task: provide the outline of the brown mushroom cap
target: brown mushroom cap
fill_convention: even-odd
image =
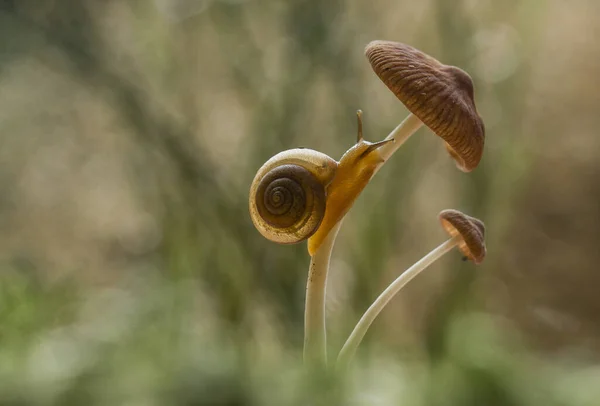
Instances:
[[[453,237],[457,235],[461,236],[462,240],[458,245],[459,250],[469,259],[478,264],[482,262],[486,255],[485,236],[485,227],[483,222],[475,218],[456,210],[449,209],[440,212],[439,217],[441,223],[444,229]]]
[[[365,48],[365,53],[374,71],[379,77],[406,107],[436,134],[445,140],[447,149],[456,162],[458,168],[466,172],[473,170],[480,162],[483,152],[485,133],[484,125],[476,109],[472,79],[467,73],[457,67],[445,65],[426,54],[410,46],[400,43],[388,41],[373,41]]]

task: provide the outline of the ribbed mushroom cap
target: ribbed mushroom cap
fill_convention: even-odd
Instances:
[[[440,221],[443,227],[452,237],[460,235],[462,240],[458,245],[459,250],[463,253],[463,255],[477,264],[481,263],[485,257],[486,253],[485,239],[485,227],[483,222],[473,217],[467,215],[457,210],[448,209],[443,211],[439,215]]]
[[[455,160],[458,168],[466,172],[473,170],[480,162],[483,152],[485,133],[484,125],[475,107],[473,84],[471,77],[465,72],[457,67],[445,65],[426,54],[410,46],[400,43],[388,41],[373,41],[365,48],[365,53],[374,71],[379,77],[406,107],[436,134],[445,140],[448,151]]]

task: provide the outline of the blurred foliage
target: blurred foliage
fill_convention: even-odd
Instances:
[[[600,3],[590,0],[567,3],[559,0],[481,0],[402,2],[198,0],[0,0],[0,249],[0,403],[10,405],[133,404],[232,405],[261,404],[595,405],[598,398],[600,332],[598,295],[600,252],[600,140],[598,134],[600,99],[594,85],[600,65]],[[326,376],[301,368],[304,291],[308,259],[305,244],[281,247],[260,238],[247,214],[247,192],[256,169],[274,153],[302,145],[338,158],[355,141],[355,110],[364,110],[366,139],[381,140],[408,113],[372,72],[361,51],[372,38],[402,41],[470,72],[476,84],[476,100],[487,127],[486,150],[480,167],[470,175],[458,172],[438,139],[424,128],[411,138],[370,184],[344,222],[334,253],[328,291],[329,338],[332,358],[363,311],[389,281],[445,238],[435,218],[440,209],[457,208],[486,221],[489,258],[477,268],[450,255],[409,285],[372,327],[350,372],[342,376]]]

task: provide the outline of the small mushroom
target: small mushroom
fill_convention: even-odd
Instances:
[[[350,335],[339,354],[337,362],[338,367],[343,367],[348,364],[371,324],[389,302],[407,283],[433,263],[456,246],[466,258],[477,264],[481,263],[485,257],[486,251],[484,238],[485,234],[485,226],[481,221],[456,210],[444,210],[438,216],[444,229],[452,237],[433,250],[403,273],[387,287],[366,311]]]
[[[428,55],[410,46],[401,43],[377,40],[368,44],[365,53],[374,71],[387,86],[408,109],[412,113],[385,139],[396,139],[395,143],[390,144],[379,150],[385,159],[389,158],[401,145],[407,139],[424,124],[444,140],[448,151],[461,171],[470,172],[479,164],[483,151],[485,135],[484,125],[475,107],[473,84],[471,77],[465,72],[457,67],[445,65]]]
[[[450,209],[442,211],[439,215],[440,221],[444,229],[449,233],[451,237],[460,237],[458,244],[458,248],[465,257],[477,264],[481,263],[485,257],[486,253],[486,248],[484,239],[485,235],[485,227],[483,222],[476,218],[467,215],[457,210]]]

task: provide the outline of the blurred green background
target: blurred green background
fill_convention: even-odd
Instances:
[[[428,0],[424,1],[92,0],[0,0],[0,405],[234,405],[331,404],[482,405],[598,405],[600,397],[600,249],[600,95],[597,76],[600,69],[600,3],[595,0]],[[487,226],[488,257],[478,268],[453,252],[411,283],[374,323],[349,374],[336,383],[304,374],[301,364],[304,294],[309,259],[305,244],[281,247],[262,238],[252,226],[246,205],[250,182],[262,163],[279,151],[304,145],[338,159],[356,140],[355,110],[363,109],[367,140],[382,140],[408,113],[375,75],[363,54],[364,46],[374,38],[402,41],[469,72],[475,81],[477,105],[486,125],[486,147],[481,165],[472,174],[459,173],[437,137],[425,128],[416,133],[372,181],[345,220],[333,254],[328,299],[330,354],[333,358],[363,311],[390,281],[446,238],[436,218],[440,210],[453,207],[482,219]]]

